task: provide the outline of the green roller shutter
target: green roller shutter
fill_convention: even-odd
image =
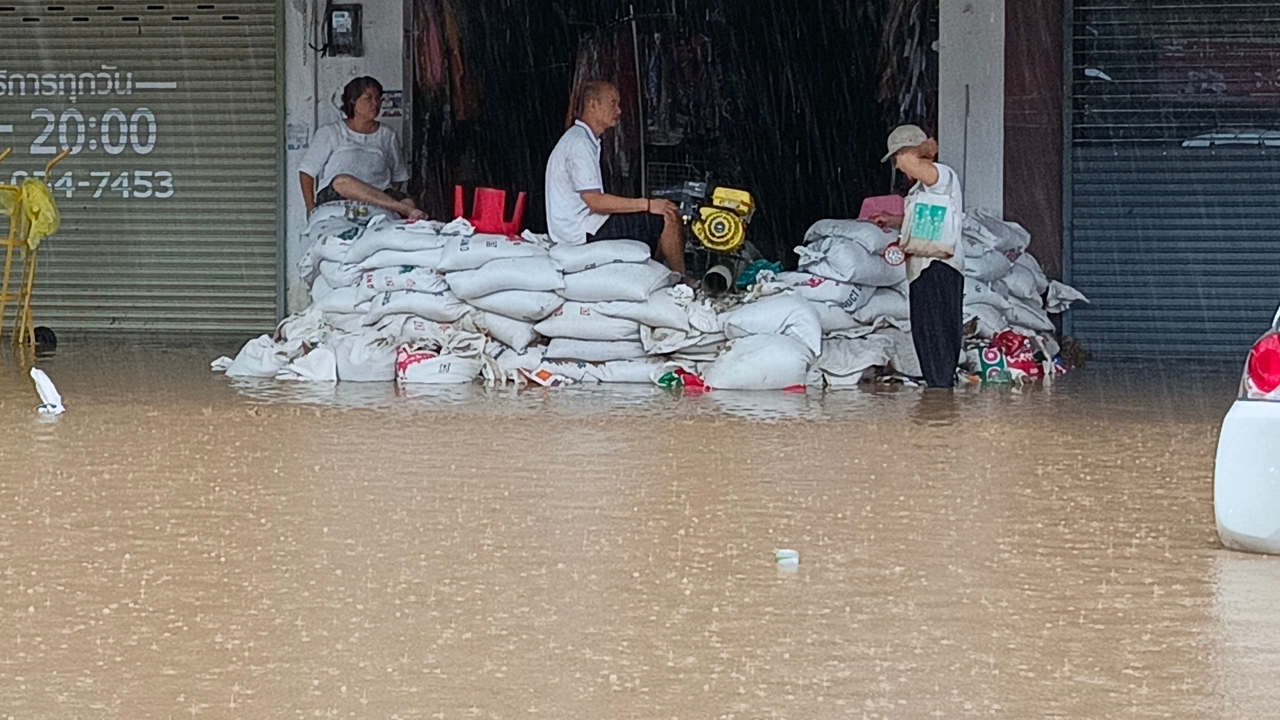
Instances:
[[[35,306],[36,323],[71,331],[254,332],[271,328],[280,314],[280,143],[279,12],[276,0],[203,3],[125,0],[18,2],[0,0],[0,148],[13,147],[13,154],[0,165],[0,176],[5,182],[38,172],[62,148],[74,150],[54,171],[52,183],[62,216],[62,230],[41,248]]]

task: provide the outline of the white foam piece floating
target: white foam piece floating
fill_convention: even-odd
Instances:
[[[45,372],[32,367],[30,374],[33,380],[42,403],[37,409],[42,415],[59,415],[66,411],[62,403],[62,397],[51,380]]]

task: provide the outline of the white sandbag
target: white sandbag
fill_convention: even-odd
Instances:
[[[992,245],[998,252],[1016,255],[1025,252],[1030,243],[1031,238],[1029,232],[1018,223],[1004,220],[989,209],[979,208],[967,212],[966,225],[976,225],[989,236]]]
[[[551,249],[550,255],[563,269],[565,273],[576,273],[612,263],[642,263],[650,259],[651,251],[646,243],[635,240],[606,240],[578,245],[557,245]]]
[[[1043,295],[1047,290],[1049,286],[1049,281],[1044,272],[1038,260],[1028,253],[1023,253],[1017,257],[1014,263],[1015,268],[1023,268],[1030,272],[1034,279],[1035,287],[1034,294],[1037,296]]]
[[[348,210],[352,208],[361,208],[365,210],[365,218],[366,222],[382,217],[392,220],[400,219],[397,213],[374,206],[347,200],[342,200],[318,205],[307,217],[309,229],[313,228],[317,225],[326,221],[341,220],[354,224],[354,222],[347,219]]]
[[[640,325],[635,321],[603,315],[596,311],[593,305],[574,302],[567,302],[533,328],[540,334],[549,338],[566,338],[583,340],[604,341],[640,340]]]
[[[658,262],[651,260],[642,263],[614,263],[564,276],[565,288],[559,291],[565,299],[581,302],[596,303],[622,301],[643,302],[660,289],[672,286],[679,281],[679,276]]]
[[[653,328],[641,325],[641,342],[648,355],[658,355],[679,354],[686,357],[697,357],[701,359],[710,359],[715,357],[727,340],[723,332],[704,332],[691,327],[688,331],[665,328]]]
[[[891,343],[891,348],[889,352],[889,368],[901,374],[914,378],[922,378],[922,372],[912,337],[910,332],[893,328],[888,328],[881,331],[876,335],[888,339]]]
[[[964,322],[966,326],[973,325],[973,334],[980,338],[988,340],[1009,327],[1004,315],[1004,310],[991,305],[983,304],[974,305],[966,305],[963,310]]]
[[[336,355],[338,377],[341,382],[391,382],[395,377],[395,348],[385,340],[372,333],[367,332],[361,334],[339,336],[330,346]]]
[[[826,303],[811,302],[811,305],[817,314],[824,337],[831,333],[849,329],[856,327],[858,324],[851,314],[842,308]]]
[[[331,283],[326,280],[323,276],[318,276],[312,283],[310,291],[312,306],[316,306],[327,297],[332,294],[334,289]]]
[[[480,376],[484,363],[482,355],[485,339],[478,334],[458,333],[439,352],[427,346],[402,346],[396,352],[396,380],[403,384],[465,384],[473,382]]]
[[[472,299],[468,303],[477,309],[519,320],[536,323],[547,317],[564,303],[564,299],[554,292],[517,291],[498,292]]]
[[[479,318],[479,324],[482,330],[491,338],[514,350],[519,351],[523,350],[535,342],[538,336],[534,324],[494,313],[480,311]]]
[[[821,320],[812,304],[792,293],[784,293],[763,298],[735,309],[724,316],[723,325],[726,336],[731,339],[754,335],[764,335],[768,334],[787,335],[799,341],[815,355],[821,352],[822,334]]]
[[[494,260],[476,269],[449,273],[446,277],[450,289],[461,299],[468,300],[497,292],[517,290],[528,291],[553,291],[562,289],[564,285],[562,274],[556,262],[546,255],[538,257],[510,258]]]
[[[910,320],[910,304],[907,295],[903,290],[903,286],[877,288],[866,303],[852,315],[859,324],[872,324],[882,319],[905,320]]]
[[[1010,302],[994,289],[991,284],[980,281],[973,278],[966,277],[964,281],[964,302],[965,306],[976,305],[988,305],[1002,312],[1008,308]]]
[[[1003,280],[1011,296],[1019,299],[1028,300],[1041,297],[1036,288],[1037,284],[1035,276],[1030,269],[1022,265],[1015,263]]]
[[[430,344],[436,347],[444,344],[455,331],[455,326],[450,323],[443,323],[409,315],[388,315],[372,326],[374,333],[396,347],[411,344]],[[361,332],[368,332],[363,328]]]
[[[578,383],[626,384],[652,384],[654,372],[671,362],[664,358],[641,358],[637,359],[620,360],[598,363],[567,361],[545,360],[537,369],[567,378]]]
[[[702,378],[711,387],[716,389],[777,390],[805,384],[814,359],[812,354],[804,344],[788,336],[780,335],[752,335],[732,341],[728,349],[706,368]]]
[[[643,345],[637,341],[615,341],[609,342],[589,341],[565,338],[555,338],[550,341],[546,353],[546,358],[553,360],[575,360],[585,362],[606,362],[610,361],[641,358],[646,356]]]
[[[403,291],[382,293],[371,301],[365,319],[365,325],[373,325],[389,315],[410,315],[433,321],[450,323],[458,320],[469,311],[468,306],[462,302],[450,291],[430,293]]]
[[[449,289],[444,277],[433,270],[406,266],[386,268],[365,272],[358,278],[357,291],[362,302],[369,301],[379,295],[390,292],[407,291],[431,293],[440,293]]]
[[[680,330],[688,330],[690,326],[690,316],[688,310],[677,301],[673,294],[674,287],[656,291],[644,302],[631,302],[623,301],[598,303],[593,306],[596,312],[603,315],[634,321],[644,326],[660,328],[670,328]]]
[[[513,258],[548,257],[547,250],[522,238],[512,238],[496,235],[477,234],[468,237],[462,236],[449,237],[444,246],[439,269],[446,272],[453,272],[477,269],[494,260]]]
[[[363,332],[364,328],[365,314],[357,311],[356,313],[347,314],[331,313],[324,313],[323,317],[326,324],[337,332],[350,334]]]
[[[380,251],[387,250],[406,252],[422,251],[443,248],[447,239],[439,234],[439,223],[416,223],[411,226],[399,220],[389,220],[378,218],[369,222],[357,240],[352,244],[345,261],[352,264],[358,264]]]
[[[546,346],[534,345],[518,351],[492,339],[486,346],[485,353],[493,362],[488,364],[482,374],[488,382],[496,384],[515,379],[520,370],[535,371],[542,363],[545,356]],[[493,376],[496,369],[497,377]]]
[[[415,251],[381,250],[360,262],[356,267],[364,271],[406,266],[434,270],[438,270],[443,254],[443,248],[438,248]]]
[[[277,344],[270,335],[263,335],[247,341],[225,372],[228,377],[275,377],[290,361],[289,355],[282,345]]]
[[[335,219],[325,222],[319,223],[312,231],[310,235],[313,239],[310,251],[316,263],[322,260],[341,263],[345,262],[349,251],[361,231],[360,227],[352,223]]]
[[[1033,335],[1040,332],[1049,333],[1054,332],[1054,326],[1043,308],[1034,307],[1021,299],[1012,299],[1010,303],[1010,308],[1006,311],[1005,316],[1010,326],[1018,330],[1027,331]]]
[[[872,335],[858,339],[829,339],[824,341],[823,353],[818,362],[818,367],[822,372],[828,384],[833,387],[847,387],[857,385],[866,371],[876,367],[889,365],[894,348],[894,342],[890,337],[883,335]]]
[[[313,382],[334,383],[338,380],[336,355],[331,348],[318,346],[305,355],[294,360],[276,375],[277,380],[291,380]]]
[[[897,240],[898,233],[893,230],[884,230],[870,221],[851,219],[824,219],[816,222],[805,232],[804,244],[812,244],[828,238],[837,238],[853,242],[869,252],[875,254],[882,253],[886,248]]]
[[[846,283],[852,283],[873,287],[892,286],[906,281],[907,277],[905,263],[893,265],[885,258],[883,249],[870,251],[860,243],[842,237],[827,237],[794,249],[799,256],[799,269],[807,273]]]
[[[324,279],[332,288],[341,288],[353,286],[360,281],[361,270],[357,266],[325,260],[320,262],[318,268],[320,277]]]
[[[312,307],[323,313],[348,314],[358,313],[357,307],[368,302],[368,298],[362,297],[357,287],[343,287],[331,291],[315,302]],[[317,284],[323,281],[318,279]]]
[[[979,243],[973,242],[970,236],[965,235],[965,268],[964,273],[966,277],[970,277],[985,282],[990,282],[1001,279],[1008,275],[1013,265],[1006,256],[993,248]]]
[[[864,293],[864,288],[855,284],[842,282],[804,272],[783,272],[776,275],[776,280],[791,288],[800,297],[811,302],[826,303],[844,306],[856,302]]]

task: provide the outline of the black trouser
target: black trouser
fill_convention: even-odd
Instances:
[[[943,261],[933,261],[910,286],[910,319],[914,345],[927,386],[933,388],[950,388],[954,386],[956,370],[963,343],[963,304],[964,276]]]

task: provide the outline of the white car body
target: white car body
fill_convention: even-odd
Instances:
[[[1214,506],[1218,534],[1223,544],[1229,548],[1259,553],[1280,554],[1280,398],[1248,399],[1243,389],[1240,398],[1235,402],[1224,419],[1220,434],[1214,473]],[[1271,332],[1280,332],[1280,311]],[[1242,389],[1248,382],[1247,376],[1242,383]]]

